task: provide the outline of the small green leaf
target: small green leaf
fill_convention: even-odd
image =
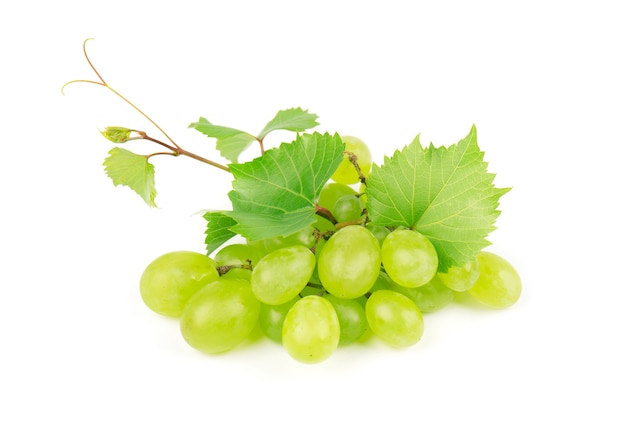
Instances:
[[[210,137],[217,138],[216,147],[222,156],[233,163],[237,163],[239,155],[252,144],[256,138],[250,134],[240,130],[228,127],[220,126],[211,124],[206,118],[200,117],[198,122],[193,123],[189,126]]]
[[[498,215],[499,198],[510,189],[495,188],[493,182],[495,175],[487,172],[487,163],[483,161],[484,154],[477,145],[476,130],[473,126],[470,133],[463,139],[448,148],[443,147],[435,148],[432,144],[427,148],[422,147],[418,137],[401,151],[396,151],[392,158],[386,157],[382,166],[374,165],[366,189],[369,216],[375,224],[387,226],[404,226],[413,228],[427,236],[436,248],[439,258],[439,271],[444,272],[451,266],[461,266],[473,258],[489,243],[485,238],[495,227],[495,221]]]
[[[207,249],[207,254],[210,254],[224,243],[237,234],[230,229],[238,222],[228,216],[227,217],[223,211],[212,211],[210,212],[206,212],[203,216],[207,221],[207,230],[205,231],[206,237],[205,242]]]
[[[111,179],[115,186],[120,185],[127,186],[140,195],[149,206],[156,207],[155,201],[156,193],[154,175],[154,166],[149,163],[146,156],[136,154],[125,149],[115,147],[109,151],[109,155],[105,160],[103,164],[106,173]]]
[[[224,212],[238,222],[230,229],[251,240],[288,235],[314,223],[315,201],[324,185],[341,162],[345,146],[338,134],[301,134],[293,143],[283,143],[277,148],[266,151],[264,155],[244,164],[234,164],[229,167],[234,175],[233,189],[229,194],[233,207],[233,212]]]
[[[318,116],[300,108],[293,108],[279,111],[276,115],[265,127],[258,135],[258,139],[263,140],[268,133],[277,130],[286,130],[296,132],[303,132],[320,124],[316,121]]]

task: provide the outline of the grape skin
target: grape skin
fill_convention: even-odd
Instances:
[[[384,238],[381,249],[382,262],[385,270],[392,280],[398,284],[407,287],[418,287],[428,283],[433,277],[437,271],[438,265],[438,258],[437,253],[434,247],[427,237],[416,231],[407,229],[397,229]]]
[[[336,313],[330,301],[320,296],[307,296],[297,301],[288,312],[283,324],[282,339],[283,346],[290,356],[300,362],[309,364],[321,362],[331,356],[338,346],[340,335],[340,324]]]
[[[212,354],[228,351],[240,344],[252,331],[257,324],[260,308],[260,303],[253,295],[248,281],[240,279],[219,279],[199,290],[189,301],[186,305],[180,320],[180,329],[183,337],[188,344],[199,351]]]
[[[182,315],[186,303],[198,290],[219,278],[214,261],[206,255],[191,251],[173,251],[160,256],[151,262],[144,271],[140,279],[140,293],[143,301],[150,309],[159,314],[171,317],[178,317]]]
[[[286,315],[299,298],[300,297],[296,297],[287,302],[279,305],[269,305],[261,303],[259,318],[259,325],[263,333],[270,339],[276,342],[282,342],[282,331],[283,325]]]
[[[473,286],[479,277],[479,270],[478,263],[475,259],[468,262],[462,267],[451,267],[444,273],[437,273],[440,282],[452,290],[458,292],[462,292],[467,290]]]
[[[328,293],[323,296],[330,301],[336,311],[340,326],[340,334],[339,345],[347,345],[357,341],[366,333],[368,326],[364,308],[356,299],[344,299],[338,298]]]
[[[364,227],[357,225],[350,225],[339,230],[327,241],[319,254],[318,267],[318,276],[325,289],[336,297],[352,299],[364,295],[374,284],[380,270],[380,246],[378,240]]]
[[[365,309],[368,322],[373,333],[388,344],[394,347],[408,347],[418,342],[422,337],[424,328],[423,319],[421,312],[413,301],[404,295],[394,291],[382,289],[375,292],[368,298]]]
[[[516,303],[520,296],[522,288],[520,276],[515,269],[510,263],[500,256],[490,252],[482,252],[477,255],[477,259],[479,271],[479,276],[476,282],[467,292],[473,297],[485,305],[497,308],[506,308]]]
[[[296,245],[275,250],[263,257],[254,268],[250,280],[253,293],[261,302],[272,305],[278,305],[286,302],[295,297],[305,287],[312,275],[315,267],[315,256],[309,249],[301,245]]]

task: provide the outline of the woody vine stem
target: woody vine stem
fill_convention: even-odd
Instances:
[[[181,155],[186,156],[210,165],[230,173],[230,169],[226,166],[188,151],[180,147],[157,123],[138,107],[128,99],[109,85],[106,82],[91,61],[87,53],[86,46],[87,42],[94,39],[88,38],[83,43],[83,53],[89,65],[96,75],[98,80],[79,79],[70,81],[64,84],[61,89],[63,95],[65,87],[74,83],[84,83],[93,84],[104,87],[108,89],[143,116],[163,134],[169,143],[156,139],[147,135],[145,131],[129,130],[137,135],[136,137],[124,139],[123,141],[134,139],[142,139],[150,141],[167,148],[170,151],[164,152],[158,152],[147,156],[147,158],[158,155],[166,155],[177,156]],[[262,140],[258,140],[260,144],[262,154],[263,148]]]

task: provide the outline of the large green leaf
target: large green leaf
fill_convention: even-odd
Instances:
[[[436,248],[439,256],[439,270],[443,272],[451,266],[460,266],[472,259],[483,248],[490,243],[485,238],[495,227],[500,197],[510,189],[495,188],[493,181],[495,175],[487,172],[487,163],[483,161],[484,154],[477,145],[476,130],[474,125],[466,137],[448,148],[444,147],[435,148],[432,144],[426,148],[421,147],[418,137],[401,151],[396,151],[392,157],[386,157],[382,166],[374,165],[367,182],[368,213],[373,222],[380,225],[410,227],[426,235]]]
[[[301,135],[292,143],[283,143],[277,148],[266,151],[264,155],[244,164],[234,164],[229,167],[234,175],[233,189],[229,194],[233,207],[233,211],[224,213],[237,221],[232,230],[251,240],[291,234],[313,223],[315,211],[315,200],[322,188],[341,162],[345,146],[338,135],[313,133]]]

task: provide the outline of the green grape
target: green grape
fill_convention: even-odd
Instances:
[[[316,222],[313,225],[314,229],[316,229],[322,234],[328,233],[332,234],[336,229],[334,224],[327,219],[319,215],[315,215]]]
[[[275,250],[263,257],[254,268],[251,278],[251,285],[253,293],[261,302],[272,305],[276,305],[284,303],[295,297],[307,284],[315,268],[315,256],[309,249],[301,245],[296,245]]]
[[[340,334],[339,345],[347,345],[356,342],[364,335],[368,328],[364,307],[356,300],[352,299],[344,299],[338,298],[326,292],[323,297],[330,301],[334,308],[338,318],[340,326]]]
[[[391,232],[387,227],[379,225],[376,225],[371,222],[369,222],[366,226],[367,229],[369,229],[379,242],[379,243],[382,247],[382,244],[387,235],[389,235]]]
[[[370,292],[386,289],[391,290],[393,286],[397,286],[385,272],[380,271],[378,276],[373,286],[371,287]]]
[[[401,285],[407,287],[417,287],[426,284],[432,279],[436,272],[438,267],[438,257],[435,249],[427,237],[416,231],[405,229],[400,229],[392,232],[385,238],[381,247],[381,252],[382,262],[385,270],[392,280]]]
[[[205,353],[218,353],[230,350],[238,345],[252,332],[258,321],[260,303],[254,296],[251,290],[249,282],[241,279],[219,279],[198,291],[189,301],[185,307],[180,322],[180,327],[183,337],[190,346]]]
[[[282,334],[282,344],[291,357],[303,363],[316,363],[327,359],[337,348],[340,336],[340,324],[336,313],[330,301],[320,296],[308,296],[298,300],[291,308],[284,319]]]
[[[372,160],[370,151],[368,147],[363,141],[356,137],[352,136],[342,136],[341,139],[346,145],[345,150],[356,155],[358,164],[364,176],[367,177],[370,172]],[[336,171],[331,177],[335,182],[342,184],[353,184],[359,181],[359,176],[354,166],[350,161],[348,156],[344,155],[342,161]]]
[[[452,290],[459,292],[466,291],[474,285],[479,276],[478,262],[475,260],[467,262],[463,267],[451,267],[444,273],[436,273],[440,281],[441,282]]]
[[[240,265],[248,265],[250,264],[255,265],[265,255],[262,251],[255,247],[249,244],[233,244],[222,247],[215,255],[215,259],[217,266]]]
[[[450,304],[454,299],[454,295],[453,291],[439,281],[439,279],[436,274],[429,283],[415,288],[409,288],[401,286],[395,283],[392,283],[392,290],[399,292],[414,301],[422,313],[431,313],[441,309]]]
[[[147,266],[140,279],[140,293],[145,304],[153,311],[166,316],[179,317],[182,313],[186,303],[198,290],[219,278],[214,261],[206,255],[190,251],[173,251],[158,257]]]
[[[234,278],[239,279],[243,279],[249,281],[251,280],[251,277],[252,271],[248,269],[238,268],[231,268],[231,269],[226,272],[226,273],[222,275],[222,278],[232,279]]]
[[[287,314],[291,307],[295,304],[299,297],[296,297],[285,303],[278,305],[268,305],[261,302],[259,317],[259,325],[263,333],[270,339],[277,342],[282,342],[282,331],[283,323]]]
[[[488,252],[482,252],[477,255],[477,259],[479,270],[479,276],[476,282],[467,292],[473,297],[482,303],[495,308],[506,308],[516,303],[520,296],[522,288],[520,276],[512,265],[507,261],[498,255]]]
[[[334,207],[336,203],[339,198],[345,195],[349,195],[356,196],[356,193],[354,189],[344,184],[334,183],[328,183],[321,189],[317,204],[321,207],[327,209],[334,214]]]
[[[264,239],[260,242],[262,249],[266,254],[278,249],[295,245],[310,247],[315,243],[314,226],[308,226],[287,236],[281,236]],[[259,242],[258,241],[253,243],[258,246]]]
[[[321,295],[325,293],[325,291],[323,288],[314,286],[315,285],[308,284],[299,294],[300,297],[304,297],[313,295],[317,296]]]
[[[359,198],[353,195],[344,195],[339,198],[336,202],[333,209],[333,214],[337,221],[340,222],[352,221],[358,219],[362,214],[363,210],[363,206]]]
[[[421,339],[424,327],[422,315],[419,309],[413,301],[404,295],[391,290],[378,290],[371,295],[368,299],[365,310],[368,323],[373,333],[387,343],[394,347],[405,347],[410,346],[416,343]]]
[[[378,242],[371,232],[361,225],[350,225],[339,230],[328,240],[319,254],[318,265],[318,276],[326,290],[338,298],[356,298],[365,294],[375,282],[380,270],[380,247]]]

